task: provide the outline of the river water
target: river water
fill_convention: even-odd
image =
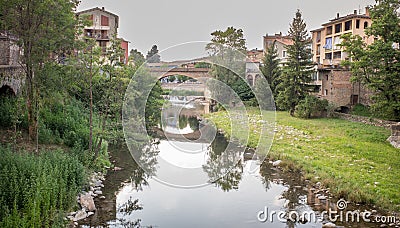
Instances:
[[[105,199],[96,198],[97,212],[82,222],[81,227],[320,227],[327,221],[320,221],[296,222],[279,220],[276,214],[268,217],[266,222],[258,221],[265,219],[265,214],[294,211],[299,213],[306,212],[320,214],[314,207],[322,204],[316,201],[306,183],[302,182],[299,173],[291,174],[285,174],[268,162],[259,161],[255,156],[242,156],[238,163],[221,179],[213,178],[219,175],[221,170],[213,163],[211,158],[220,156],[229,143],[222,134],[218,134],[211,144],[197,141],[193,142],[179,142],[179,139],[174,141],[175,145],[181,143],[186,148],[199,152],[188,157],[173,144],[163,137],[144,146],[154,158],[147,169],[154,172],[146,174],[137,164],[127,149],[123,146],[111,148],[111,154],[114,165],[122,169],[117,171],[111,170],[107,174],[103,193]],[[165,132],[173,135],[186,134],[194,137],[201,127],[203,122],[199,122],[198,116],[202,111],[202,107],[198,105],[192,105],[187,107],[170,106],[164,113],[162,126]],[[213,180],[198,188],[176,187],[179,183],[189,183],[192,178],[195,185],[200,180]],[[194,174],[183,175],[172,168],[174,165],[197,170]],[[252,150],[246,150],[246,154],[252,154]],[[241,150],[242,146],[236,144],[237,148]],[[161,182],[168,182],[173,184],[166,184]]]

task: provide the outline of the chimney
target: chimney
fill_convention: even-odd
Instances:
[[[339,12],[338,14],[337,12],[337,18],[341,17],[340,16]]]
[[[105,9],[105,7],[102,7],[103,12]]]
[[[357,10],[354,10],[354,14],[357,15]]]
[[[370,16],[369,7],[365,7],[365,14],[366,16]]]

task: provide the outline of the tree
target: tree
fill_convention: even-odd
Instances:
[[[372,106],[376,113],[385,118],[398,121],[400,120],[400,51],[399,47],[400,39],[400,20],[399,16],[400,2],[397,0],[376,0],[376,4],[371,8],[370,12],[371,18],[373,22],[370,27],[366,29],[366,34],[376,38],[371,45],[367,45],[359,35],[355,35],[347,34],[342,37],[343,41],[341,46],[343,46],[351,59],[351,61],[345,61],[344,64],[351,67],[352,75],[352,81],[359,82],[364,84],[375,93],[372,98],[375,102]]]
[[[243,30],[232,27],[228,27],[225,31],[218,30],[211,33],[212,37],[211,42],[206,45],[206,49],[213,60],[214,64],[211,68],[211,74],[214,78],[232,88],[240,97],[242,101],[246,101],[254,99],[254,95],[251,91],[250,87],[243,78],[245,74],[245,64],[244,60],[246,56],[246,42],[243,36]],[[214,97],[224,97],[226,98],[221,100],[232,100],[233,98],[228,98],[234,94],[232,94],[214,83],[208,85]]]
[[[160,54],[159,56],[158,51],[159,53],[157,45],[153,45],[151,49],[152,50],[149,50],[146,56],[146,61],[150,63],[159,63],[160,61]]]
[[[134,64],[135,65],[140,66],[144,63],[146,59],[145,59],[143,54],[139,51],[136,49],[131,49],[130,54],[130,59]]]
[[[280,61],[278,58],[278,52],[275,46],[276,41],[275,43],[274,41],[271,45],[267,46],[263,60],[263,64],[260,70],[261,70],[269,85],[274,96],[275,97],[277,97],[277,93],[276,88],[279,83],[280,85],[281,79],[281,74]]]
[[[26,78],[26,103],[28,116],[29,132],[30,139],[36,139],[37,129],[37,111],[35,110],[37,105],[37,93],[36,89],[37,85],[35,74],[46,62],[54,61],[56,57],[73,49],[76,32],[77,19],[74,12],[79,2],[78,0],[55,0],[51,1],[33,0],[28,0],[24,1],[18,0],[9,0],[5,1],[0,1],[0,20],[1,30],[5,30],[18,37],[19,41],[18,44],[23,48],[22,63],[24,67]]]
[[[295,108],[298,103],[305,98],[309,91],[309,84],[312,80],[311,76],[314,71],[313,67],[311,47],[311,40],[306,29],[306,23],[303,21],[301,12],[298,10],[291,24],[288,32],[294,44],[286,46],[288,55],[289,55],[288,62],[283,66],[282,77],[282,82],[277,86],[278,94],[276,102],[279,108],[285,109],[289,110],[290,114],[294,115]]]

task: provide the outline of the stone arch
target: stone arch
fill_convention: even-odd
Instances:
[[[6,84],[5,84],[1,86],[0,89],[0,96],[15,96],[16,94],[16,93],[12,87]]]
[[[247,75],[246,80],[247,78],[247,81],[250,86],[254,86],[254,80],[253,75],[249,75],[251,74]]]

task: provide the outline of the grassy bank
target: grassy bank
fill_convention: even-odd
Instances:
[[[281,159],[287,169],[291,170],[299,168],[305,173],[305,177],[315,182],[320,182],[326,187],[330,188],[331,192],[338,197],[342,197],[353,202],[359,203],[374,204],[384,209],[400,211],[400,194],[398,190],[400,186],[400,150],[393,148],[386,140],[390,134],[389,130],[360,123],[351,122],[339,119],[300,119],[292,117],[287,112],[277,112],[277,132],[269,155],[270,159]],[[227,112],[218,112],[206,116],[220,128],[229,134],[230,130],[230,124],[227,120]],[[254,124],[250,127],[256,130],[251,132],[248,146],[253,147],[257,145],[257,129],[260,125]],[[261,118],[254,109],[249,111],[250,123],[256,123]],[[246,140],[240,135],[236,135],[242,141]]]

